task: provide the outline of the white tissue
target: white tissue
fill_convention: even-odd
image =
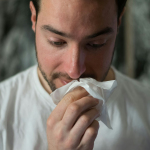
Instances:
[[[103,100],[103,103],[102,108],[100,113],[100,117],[99,117],[95,120],[99,121],[101,120],[108,128],[112,129],[110,122],[110,121],[106,105],[105,103],[115,87],[117,86],[117,82],[115,80],[103,82],[99,82],[95,80],[92,78],[82,78],[78,80],[73,80],[73,81],[60,88],[56,89],[55,91],[51,93],[51,95],[53,102],[57,105],[61,100],[64,96],[66,94],[73,90],[75,88],[79,86],[83,87],[91,96],[100,100]],[[99,104],[95,107],[99,110],[101,109],[100,104]]]

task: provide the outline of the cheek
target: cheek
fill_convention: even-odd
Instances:
[[[98,52],[93,52],[92,54],[88,54],[86,60],[86,64],[87,72],[89,72],[94,73],[97,77],[98,81],[99,79],[100,81],[108,69],[111,63],[111,62],[113,55],[114,47],[114,43],[112,44],[106,45],[105,48],[102,49]]]
[[[38,62],[41,66],[42,70],[46,73],[51,74],[52,71],[58,66],[59,62],[58,59],[59,61],[59,56],[54,49],[50,46],[45,37],[43,37],[39,35],[38,34],[37,32],[36,35],[36,46],[37,52]]]
[[[112,45],[104,46],[106,47],[102,49],[98,52],[93,52],[93,54],[89,55],[88,56],[87,61],[89,60],[91,61],[89,61],[91,65],[95,66],[96,68],[101,67],[105,67],[110,64],[110,63],[112,59],[114,48],[114,44]]]

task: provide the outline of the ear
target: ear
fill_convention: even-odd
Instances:
[[[34,5],[32,1],[30,1],[30,5],[31,15],[32,29],[35,33],[36,20],[36,11]]]
[[[118,27],[120,27],[122,20],[122,18],[125,12],[126,9],[125,6],[121,14],[120,15],[118,22]]]

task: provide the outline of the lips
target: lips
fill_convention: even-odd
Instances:
[[[67,84],[72,81],[70,80],[71,81],[68,80],[60,79],[64,86],[65,85]]]

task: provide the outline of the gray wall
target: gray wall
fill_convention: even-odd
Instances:
[[[29,0],[1,0],[0,3],[0,81],[1,81],[17,73],[18,72],[23,70],[34,64],[35,64],[36,61],[34,51],[34,34],[32,30],[31,31],[31,26],[29,6]]]

